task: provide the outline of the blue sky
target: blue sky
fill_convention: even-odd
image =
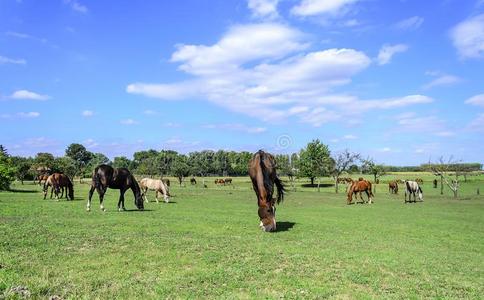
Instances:
[[[176,150],[184,153],[200,149],[255,150],[260,148],[279,153],[295,152],[316,137],[329,145],[333,153],[346,149],[370,156],[380,163],[395,165],[415,165],[443,156],[484,163],[484,1],[470,0],[423,1],[411,0],[213,0],[145,1],[141,2],[72,0],[31,1],[0,0],[0,141],[12,154],[31,155],[44,151],[62,155],[67,145],[78,141],[94,152],[102,152],[112,157],[150,148]]]

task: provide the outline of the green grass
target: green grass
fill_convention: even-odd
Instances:
[[[335,194],[333,187],[322,188],[319,194],[315,188],[301,188],[302,181],[298,182],[296,192],[290,192],[285,201],[278,209],[277,221],[281,232],[265,233],[259,230],[255,195],[247,178],[236,178],[234,187],[215,187],[212,179],[208,180],[209,189],[189,186],[177,187],[172,183],[173,203],[148,203],[145,211],[116,212],[118,191],[109,190],[105,201],[107,212],[103,213],[99,210],[97,194],[90,213],[85,211],[88,184],[75,184],[76,201],[42,200],[40,188],[31,184],[13,186],[18,192],[0,192],[0,297],[13,298],[18,297],[9,290],[17,286],[25,286],[35,298],[46,298],[53,295],[74,299],[145,298],[341,298],[346,299],[401,298],[481,298],[484,293],[484,196],[476,196],[476,189],[484,186],[482,177],[472,177],[462,186],[460,199],[455,201],[447,190],[443,197],[430,185],[430,175],[424,179],[424,203],[403,204],[403,194],[389,195],[385,184],[378,185],[374,205],[346,205],[345,193]],[[126,205],[128,209],[135,209],[132,194],[127,194]]]

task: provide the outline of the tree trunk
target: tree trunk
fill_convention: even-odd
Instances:
[[[340,178],[336,177],[335,180],[335,192],[338,193],[338,179]]]
[[[377,175],[377,174],[374,174],[374,182],[376,185]]]
[[[443,195],[443,187],[444,189],[443,182],[443,175],[441,175],[441,189],[440,194]]]
[[[311,186],[315,185],[314,184],[314,177],[312,177],[310,178],[311,182]]]
[[[318,183],[317,188],[318,186],[318,192],[320,192],[320,179],[318,176]]]

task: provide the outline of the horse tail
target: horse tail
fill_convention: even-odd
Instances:
[[[372,191],[372,186],[371,182],[368,181],[369,189],[369,193],[371,197],[374,197],[374,195]]]

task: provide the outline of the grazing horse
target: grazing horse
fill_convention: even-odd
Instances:
[[[283,200],[285,192],[284,186],[276,173],[276,163],[274,157],[270,154],[260,150],[255,153],[249,163],[249,175],[253,184],[253,188],[257,196],[258,202],[258,213],[260,220],[260,227],[262,230],[267,232],[276,230],[276,224],[275,213],[276,215],[275,203],[279,204]],[[276,185],[277,193],[277,198],[273,199],[274,185]]]
[[[230,184],[231,185],[232,183],[232,179],[231,178],[228,178],[224,179],[225,184],[228,184],[226,185]]]
[[[356,199],[356,194],[359,193],[360,198],[362,201],[362,203],[366,203],[365,202],[362,196],[362,192],[366,192],[368,199],[367,203],[371,204],[372,203],[373,203],[372,197],[374,197],[373,193],[372,192],[372,187],[371,182],[368,181],[361,178],[360,179],[362,180],[355,181],[351,186],[348,191],[347,198],[347,203],[348,205],[352,204],[352,198],[354,193]]]
[[[223,179],[215,179],[215,184],[218,185],[216,184],[221,185],[225,185],[225,180]]]
[[[423,202],[423,192],[421,188],[417,182],[415,181],[405,181],[406,190],[405,191],[405,203],[410,202],[410,203],[413,202],[416,203],[416,194],[418,194],[418,196],[419,200]],[[413,195],[413,201],[411,200],[411,196]],[[408,202],[407,199],[407,193],[408,195]]]
[[[143,178],[140,182],[140,187],[142,194],[146,202],[149,202],[146,196],[146,194],[148,190],[152,190],[156,191],[156,202],[159,203],[158,198],[158,194],[161,193],[164,199],[164,203],[169,203],[169,193],[167,192],[167,188],[162,180],[159,180],[147,178]]]
[[[58,193],[60,189],[61,194],[60,198],[64,197],[64,190],[65,192],[65,196],[67,199],[74,200],[74,192],[73,185],[71,181],[67,175],[60,173],[54,173],[53,176],[54,176],[54,180],[57,186],[55,187]]]
[[[395,181],[391,181],[393,182],[389,182],[389,193],[392,194],[398,194],[398,183]]]
[[[50,174],[41,174],[43,175],[39,175],[36,177],[36,181],[37,179],[38,181],[39,186],[41,186],[43,180],[45,184],[45,181],[48,179],[49,175]]]
[[[90,211],[91,204],[91,200],[94,190],[97,190],[100,200],[100,207],[102,211],[106,211],[103,204],[104,195],[108,188],[120,190],[120,195],[118,203],[118,211],[125,210],[124,199],[124,194],[128,189],[132,190],[135,200],[136,207],[140,210],[144,210],[143,201],[139,186],[134,176],[126,168],[117,168],[115,169],[108,165],[100,165],[93,170],[91,188],[89,192],[89,197],[87,205],[87,211]]]
[[[48,189],[50,185],[51,188],[51,192],[50,197],[51,200],[54,192],[55,192],[55,199],[57,199],[59,193],[58,186],[55,180],[54,174],[48,176],[46,180],[44,181],[43,190],[44,197],[43,199],[45,200],[48,193]]]
[[[196,185],[197,183],[196,179],[195,179],[193,176],[190,180],[191,185]]]

